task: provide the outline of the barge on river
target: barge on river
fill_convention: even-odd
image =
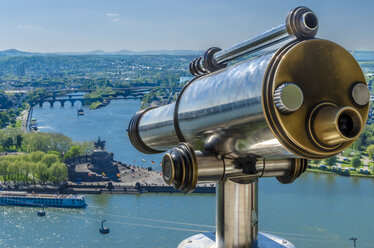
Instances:
[[[0,191],[0,205],[9,205],[26,206],[43,207],[41,206],[56,207],[78,208],[82,208],[86,206],[84,196],[80,195],[67,195],[55,194],[57,195],[49,194],[37,194],[24,192],[10,191]]]

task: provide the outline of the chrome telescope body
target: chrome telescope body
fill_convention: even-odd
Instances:
[[[294,40],[279,49],[221,70],[194,78],[184,87],[175,103],[139,112],[133,117],[128,128],[130,140],[137,149],[145,153],[160,153],[177,146],[181,142],[188,142],[197,150],[207,150],[217,155],[233,159],[244,157],[276,159],[281,158],[295,158],[322,159],[337,154],[353,143],[360,133],[366,121],[370,95],[365,78],[358,64],[347,50],[330,41],[317,39],[301,40]]]
[[[313,39],[318,29],[318,19],[312,11],[305,7],[298,7],[291,11],[286,20],[286,24],[234,46],[211,54],[218,64],[249,53],[253,47],[267,46],[269,39],[274,42],[283,40],[285,32],[294,39],[277,49],[228,67],[198,76],[185,85],[178,97],[176,102],[156,108],[151,108],[138,112],[129,123],[128,131],[130,140],[137,149],[144,153],[160,153],[177,146],[180,142],[190,143],[191,155],[196,151],[207,151],[212,154],[220,161],[246,158],[254,161],[260,159],[322,159],[335,155],[353,143],[360,134],[367,119],[370,95],[365,77],[359,65],[349,52],[337,44],[327,40]]]
[[[304,172],[307,166],[307,159],[323,159],[337,154],[352,144],[360,135],[368,116],[370,94],[365,77],[359,65],[349,52],[334,42],[314,38],[318,29],[318,19],[312,11],[305,7],[298,7],[290,12],[284,25],[279,26],[255,37],[225,49],[214,48],[208,49],[204,56],[196,59],[190,63],[190,72],[196,77],[185,85],[175,102],[164,106],[143,110],[136,113],[129,123],[128,132],[130,140],[135,148],[144,153],[161,153],[169,150],[164,156],[162,164],[163,177],[166,183],[186,193],[193,191],[198,182],[217,182],[217,224],[216,239],[217,247],[257,247],[257,182],[260,177],[275,177],[282,183],[291,183]],[[288,39],[292,39],[278,49],[264,52],[258,56],[227,67],[230,61],[274,45]]]

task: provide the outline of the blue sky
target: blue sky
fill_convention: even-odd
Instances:
[[[374,1],[324,0],[303,1],[291,0],[259,0],[253,1],[233,0],[229,1],[213,0],[190,0],[186,1],[176,0],[65,0],[0,0],[0,50],[13,48],[26,51],[49,52],[73,52],[97,50],[114,51],[124,49],[136,51],[162,49],[183,49],[204,50],[212,46],[224,47],[248,38],[284,22],[286,14],[293,8],[302,5],[306,6],[315,11],[319,19],[320,26],[318,37],[332,40],[351,50],[374,50]]]

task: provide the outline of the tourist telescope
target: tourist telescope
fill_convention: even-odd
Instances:
[[[192,192],[198,182],[217,182],[216,232],[199,234],[191,237],[182,242],[178,247],[294,247],[291,243],[275,236],[258,232],[258,179],[262,177],[276,177],[280,183],[291,183],[303,173],[307,167],[308,159],[322,159],[335,155],[351,145],[360,134],[367,119],[370,95],[364,75],[359,65],[348,51],[334,42],[314,38],[319,27],[317,16],[307,7],[297,7],[287,15],[285,23],[259,35],[225,49],[213,48],[208,49],[203,56],[191,61],[190,72],[196,77],[184,86],[175,103],[155,108],[150,108],[136,113],[129,123],[128,132],[132,144],[141,152],[150,154],[168,151],[164,156],[162,166],[164,181],[185,193]],[[274,50],[263,50],[282,42],[281,46]],[[237,58],[242,58],[240,63],[233,63]],[[252,57],[244,60],[243,56]]]

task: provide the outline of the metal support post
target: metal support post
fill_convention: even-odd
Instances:
[[[258,248],[258,179],[248,184],[241,184],[229,180],[225,180],[217,184],[217,188],[216,192],[217,196],[216,231],[216,240],[217,248],[229,248],[233,247],[250,248]]]

